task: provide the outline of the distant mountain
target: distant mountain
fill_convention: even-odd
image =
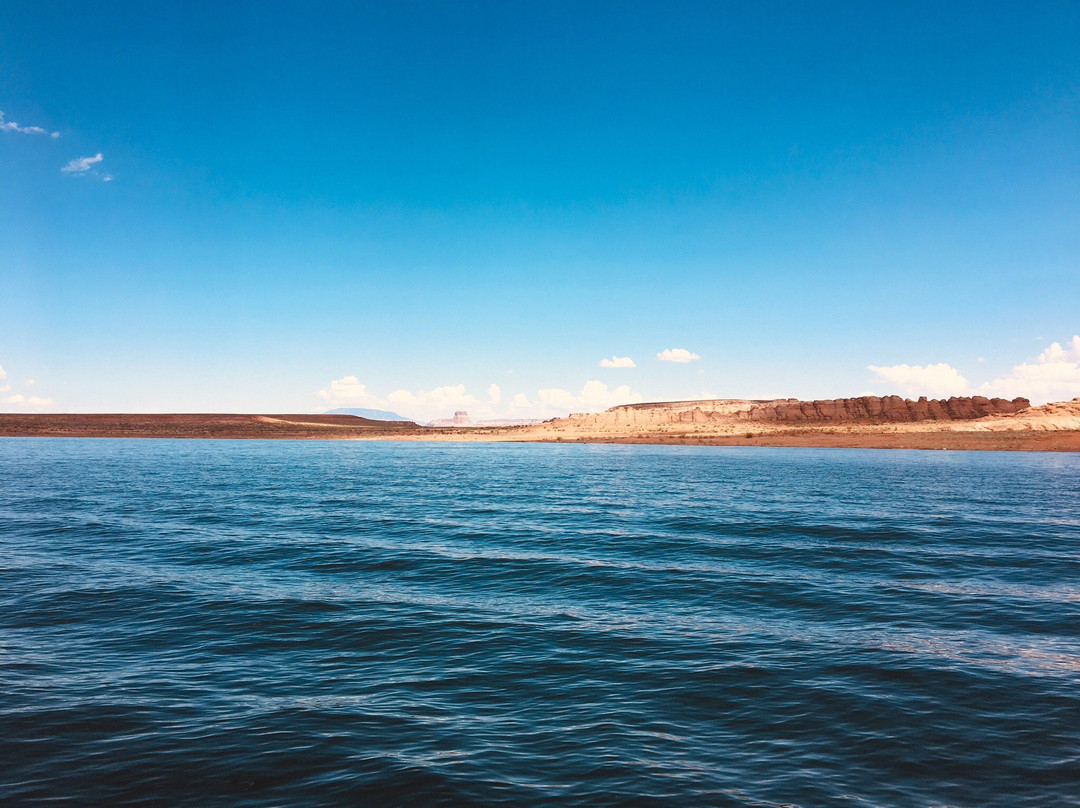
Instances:
[[[328,411],[326,414],[339,414],[356,416],[374,420],[393,421],[399,421],[403,422],[413,420],[390,411],[385,411],[376,409],[358,408],[339,408]]]

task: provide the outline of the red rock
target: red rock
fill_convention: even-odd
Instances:
[[[946,400],[930,400],[925,397],[913,401],[893,395],[885,397],[867,397],[806,402],[788,399],[754,403],[748,412],[738,414],[741,419],[753,421],[792,423],[849,422],[878,423],[896,422],[901,423],[931,420],[970,420],[990,415],[1015,413],[1030,406],[1028,399],[1019,398],[1009,401],[1000,398],[990,399],[981,396],[969,397],[952,397]]]

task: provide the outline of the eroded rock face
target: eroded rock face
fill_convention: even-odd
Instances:
[[[554,419],[574,426],[618,430],[634,429],[665,430],[676,428],[696,428],[703,425],[722,426],[749,422],[772,423],[778,425],[852,423],[873,424],[973,420],[992,415],[1009,415],[1031,407],[1027,399],[1017,398],[1010,401],[998,398],[990,399],[979,396],[933,400],[922,397],[915,401],[897,396],[866,397],[811,401],[787,399],[753,401],[743,400],[714,400],[647,403],[617,406],[600,413],[575,414],[566,419]]]
[[[932,400],[922,397],[915,401],[895,396],[883,397],[870,396],[855,398],[818,401],[781,400],[765,402],[754,402],[746,413],[737,413],[734,417],[751,421],[786,423],[798,422],[815,423],[835,422],[900,423],[933,420],[972,420],[990,415],[1011,414],[1030,407],[1030,402],[1023,398],[1016,398],[1011,401],[999,398],[990,399],[980,396]]]

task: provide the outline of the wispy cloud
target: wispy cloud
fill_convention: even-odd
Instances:
[[[61,169],[62,173],[81,174],[87,172],[96,164],[103,160],[103,154],[99,152],[96,155],[77,158],[72,160]],[[111,180],[109,175],[106,181]]]
[[[14,394],[0,400],[0,404],[12,407],[17,407],[19,411],[48,409],[53,407],[54,403],[51,398],[32,396],[27,397],[21,394]]]
[[[694,360],[698,360],[702,357],[683,348],[672,348],[663,350],[657,354],[657,360],[684,364]]]
[[[0,131],[7,131],[33,135],[47,135],[55,139],[60,137],[59,132],[55,131],[51,132],[39,126],[23,126],[13,121],[4,121],[4,112],[0,109]]]
[[[625,357],[613,356],[609,359],[607,358],[603,359],[599,362],[599,366],[606,368],[635,368],[636,366],[631,357]]]
[[[85,175],[91,172],[94,166],[103,160],[103,154],[99,152],[95,155],[79,157],[70,161],[60,169],[62,173],[77,175]],[[60,138],[60,134],[57,130],[51,132],[39,126],[25,126],[13,121],[5,121],[3,110],[0,110],[0,131],[20,133],[30,135],[47,135],[54,139]],[[110,174],[98,174],[93,171],[95,178],[103,182],[111,182],[115,178]]]
[[[7,372],[0,365],[0,394],[11,394],[0,397],[0,411],[9,412],[39,412],[54,409],[55,405],[51,397],[28,395],[13,391],[12,384],[5,382],[8,376]],[[24,386],[29,387],[37,383],[28,379]]]

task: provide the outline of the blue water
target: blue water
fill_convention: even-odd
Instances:
[[[0,439],[0,801],[7,805],[273,805],[1080,806],[1080,455],[621,446]]]

